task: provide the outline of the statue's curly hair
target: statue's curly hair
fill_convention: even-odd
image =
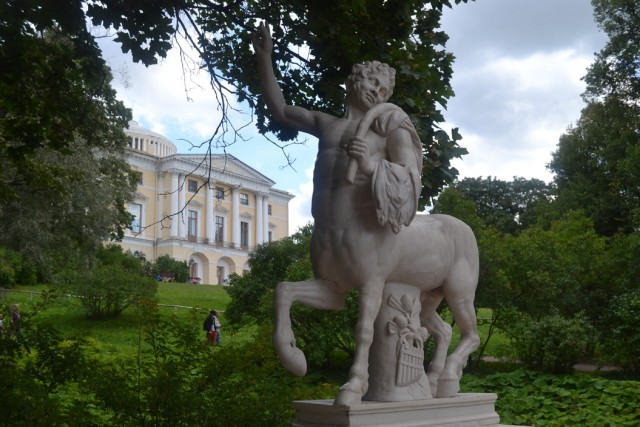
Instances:
[[[386,78],[387,82],[387,96],[385,101],[391,97],[395,84],[395,76],[396,72],[394,68],[390,67],[388,64],[377,61],[368,61],[363,63],[354,64],[352,68],[351,73],[348,77],[345,83],[347,94],[351,93],[357,83],[363,79],[369,74],[373,72],[377,73]]]

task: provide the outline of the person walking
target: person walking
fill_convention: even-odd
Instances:
[[[220,334],[221,324],[218,318],[218,312],[215,310],[211,310],[208,317],[204,320],[203,328],[206,332],[206,336],[208,341],[212,344],[221,344],[221,338]]]
[[[22,338],[22,317],[19,308],[19,304],[15,303],[12,307],[11,311],[10,328],[11,336],[16,336],[20,341]]]

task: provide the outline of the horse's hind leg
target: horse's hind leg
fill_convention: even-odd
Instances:
[[[297,282],[282,282],[277,285],[274,295],[274,309],[275,313],[273,343],[284,367],[295,375],[301,376],[306,373],[307,365],[303,352],[297,348],[294,335],[291,327],[290,310],[293,303],[297,302],[315,308],[327,310],[342,310],[346,293],[339,293],[333,290],[326,281],[319,279]]]
[[[463,369],[466,365],[469,355],[478,348],[480,341],[477,331],[477,320],[473,302],[477,280],[477,276],[463,269],[457,272],[448,281],[451,286],[444,288],[445,298],[461,334],[459,343],[455,350],[447,357],[445,365],[438,381],[437,397],[453,397],[459,390],[459,384]]]
[[[438,288],[430,291],[425,291],[421,293],[421,323],[429,332],[433,336],[435,343],[435,349],[427,371],[427,376],[429,380],[432,395],[436,397],[438,380],[444,367],[448,349],[451,341],[452,333],[452,329],[450,325],[443,321],[436,310],[443,298],[442,288]]]

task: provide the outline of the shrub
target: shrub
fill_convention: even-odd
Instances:
[[[189,279],[189,265],[184,261],[179,261],[167,255],[162,255],[156,259],[152,269],[154,276],[169,274],[171,274],[174,282],[183,283]]]
[[[636,290],[617,297],[613,299],[607,311],[606,319],[606,323],[609,327],[609,333],[603,335],[604,347],[610,357],[612,362],[618,364],[626,370],[633,372],[640,372],[640,315],[640,291]]]
[[[271,326],[266,324],[259,326],[254,340],[233,346],[224,345],[215,351],[206,370],[202,385],[205,404],[208,408],[207,413],[211,415],[211,423],[218,425],[235,426],[278,427],[291,426],[294,420],[295,414],[291,404],[291,400],[316,399],[328,399],[336,396],[339,384],[332,384],[328,378],[318,372],[306,377],[297,377],[282,368],[271,341]]]
[[[638,426],[640,422],[640,412],[637,408],[640,402],[640,388],[636,381],[614,381],[583,374],[565,375],[558,376],[533,372],[520,369],[514,372],[477,376],[467,375],[462,377],[461,389],[465,392],[497,393],[496,410],[500,416],[501,425],[525,425],[542,427],[559,426]]]
[[[90,318],[103,318],[116,317],[127,308],[138,303],[142,299],[153,299],[157,289],[157,284],[153,278],[142,276],[142,262],[130,253],[125,253],[120,246],[111,245],[99,249],[97,256],[97,265],[89,271],[68,271],[61,275],[61,280],[70,292],[80,297],[81,304]]]
[[[9,287],[17,284],[24,285],[31,285],[36,283],[36,273],[18,252],[0,246],[0,288],[5,287]]]
[[[572,318],[566,318],[556,313],[548,315],[535,319],[523,313],[512,312],[503,318],[502,326],[512,342],[516,358],[530,368],[553,373],[564,373],[571,372],[574,364],[587,355],[595,340],[594,331],[583,312]]]
[[[94,374],[95,362],[92,358],[93,351],[88,341],[81,338],[65,337],[50,324],[42,324],[30,330],[25,341],[28,345],[13,339],[6,338],[0,346],[0,412],[0,425],[59,426],[80,424],[90,426],[112,425],[107,422],[104,411],[97,407],[93,395],[83,388],[83,383]]]

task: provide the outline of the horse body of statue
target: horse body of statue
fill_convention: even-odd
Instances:
[[[275,120],[318,137],[318,153],[315,166],[312,208],[314,227],[311,245],[311,258],[316,279],[278,284],[274,297],[275,319],[274,344],[284,366],[296,375],[306,374],[306,358],[296,346],[290,318],[290,307],[295,302],[321,309],[342,310],[347,292],[355,288],[359,293],[359,316],[356,328],[356,349],[348,380],[334,401],[335,406],[359,404],[369,387],[369,352],[374,336],[374,323],[379,312],[386,283],[398,283],[413,286],[420,290],[420,323],[435,338],[436,348],[427,373],[432,396],[451,397],[458,393],[461,373],[468,357],[479,345],[473,301],[477,284],[479,267],[477,245],[471,229],[461,221],[445,215],[416,215],[418,197],[421,189],[422,147],[408,116],[396,106],[385,104],[393,88],[393,70],[384,64],[374,62],[356,66],[347,83],[347,114],[340,118],[287,105],[276,82],[270,62],[271,38],[263,24],[254,38],[261,82],[267,105]],[[451,338],[451,328],[435,311],[444,297],[461,332],[460,343],[448,357],[447,352]]]

